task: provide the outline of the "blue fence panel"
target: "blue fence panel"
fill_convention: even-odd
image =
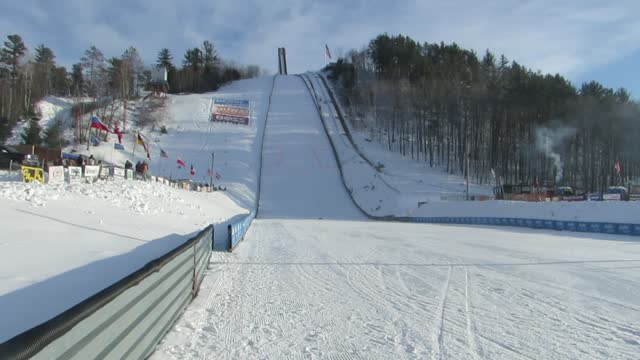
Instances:
[[[586,222],[538,219],[510,218],[490,217],[421,217],[404,219],[414,222],[425,223],[460,224],[473,225],[490,225],[503,226],[524,227],[563,231],[583,232],[613,234],[630,235],[640,236],[640,224],[607,223],[597,222]],[[238,230],[243,230],[242,235],[238,234],[237,237],[241,238],[247,230],[239,227]],[[247,229],[250,221],[248,216],[245,221]],[[236,240],[234,236],[234,246]]]
[[[255,217],[255,212],[251,211],[247,216],[231,224],[232,227],[231,246],[232,249],[243,239],[250,226],[252,222]]]
[[[589,230],[589,224],[584,222],[577,222],[577,231],[582,232],[588,232]]]

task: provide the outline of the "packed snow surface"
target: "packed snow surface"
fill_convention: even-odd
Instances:
[[[276,80],[264,140],[261,196],[259,206],[259,217],[270,218],[324,218],[343,219],[364,218],[350,198],[341,181],[340,174],[328,139],[310,96],[302,80],[294,76],[278,76]]]
[[[510,228],[466,227],[363,221],[360,213],[351,209],[348,195],[335,179],[339,172],[331,167],[302,165],[313,160],[308,151],[322,145],[319,115],[304,94],[302,79],[278,76],[266,129],[260,216],[251,227],[242,245],[233,254],[214,253],[200,293],[151,359],[299,359],[312,358],[343,359],[447,359],[515,359],[601,358],[636,359],[640,349],[640,274],[640,241],[632,237],[562,233]],[[333,220],[301,219],[323,217],[332,210],[338,215]],[[298,133],[299,147],[287,133]],[[276,162],[278,152],[285,154]],[[289,105],[281,109],[280,101]]]
[[[156,360],[175,359],[281,359],[314,358],[341,359],[588,359],[637,359],[640,352],[640,242],[631,237],[575,234],[504,228],[448,226],[373,222],[259,219],[255,221],[243,245],[232,254],[214,253],[201,292],[152,357]]]
[[[0,182],[0,216],[3,220],[0,243],[0,343],[55,316],[137,270],[150,261],[163,255],[184,242],[210,224],[222,222],[237,214],[246,213],[221,192],[199,193],[173,188],[163,184],[120,180],[93,184],[47,185],[36,183]]]

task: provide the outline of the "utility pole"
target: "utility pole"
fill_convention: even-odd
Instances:
[[[467,202],[470,198],[469,193],[469,186],[470,188],[469,179],[469,159],[470,155],[468,151],[467,153],[466,160],[466,192]]]
[[[211,189],[213,187],[213,183],[214,167],[214,153],[213,150],[211,154],[212,156],[211,168],[210,177],[210,185]]]

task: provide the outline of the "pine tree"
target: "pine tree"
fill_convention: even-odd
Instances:
[[[42,129],[39,123],[39,119],[36,118],[29,121],[29,125],[25,129],[21,135],[24,144],[31,145],[39,145],[43,142],[40,134]]]
[[[0,63],[4,64],[5,72],[7,72],[10,80],[10,86],[8,90],[9,98],[6,110],[3,109],[3,114],[6,114],[11,121],[18,112],[15,105],[20,102],[14,100],[18,98],[16,95],[17,91],[17,81],[19,74],[19,66],[20,60],[26,52],[27,48],[19,35],[15,34],[6,36],[8,40],[4,42],[4,48],[0,50]]]
[[[10,67],[10,74],[12,79],[17,78],[18,74],[18,67],[20,58],[24,55],[27,49],[21,37],[16,34],[6,36],[8,40],[4,42],[5,48],[0,50],[0,61]]]
[[[169,49],[165,48],[164,48],[160,50],[156,63],[157,67],[163,67],[167,69],[168,71],[174,69],[174,66],[172,62],[173,58],[171,54]]]
[[[201,69],[204,62],[203,55],[202,51],[198,48],[193,48],[187,50],[184,56],[183,63],[183,67],[191,70],[195,72],[199,71]]]
[[[12,131],[13,124],[11,124],[8,118],[4,117],[0,117],[0,142],[3,143],[11,135]]]
[[[53,94],[60,96],[68,96],[70,93],[70,86],[69,75],[67,72],[66,68],[62,66],[63,67],[56,67],[53,69],[51,82],[52,90]]]
[[[73,96],[81,96],[84,92],[84,76],[82,66],[82,64],[78,63],[72,66],[71,81],[71,92]]]
[[[206,40],[205,40],[202,45],[202,49],[203,63],[206,68],[208,66],[212,68],[218,63],[218,57],[213,45],[210,41]]]
[[[39,45],[35,50],[35,54],[34,58],[35,74],[34,84],[35,90],[34,98],[37,99],[50,94],[52,92],[53,84],[52,85],[53,72],[55,68],[55,55],[51,49],[43,45]]]
[[[84,80],[86,87],[87,96],[95,97],[104,92],[106,86],[105,62],[105,58],[102,52],[96,46],[92,46],[86,50],[82,59],[81,58],[82,67],[84,74]]]
[[[48,147],[52,148],[56,148],[65,146],[66,142],[63,137],[62,128],[63,124],[61,120],[54,120],[51,124],[44,132],[44,142]]]

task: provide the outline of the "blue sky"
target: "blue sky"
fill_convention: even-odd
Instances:
[[[137,47],[146,62],[154,62],[159,49],[166,47],[172,51],[175,61],[179,64],[186,49],[197,46],[204,40],[212,40],[222,58],[242,64],[257,64],[273,72],[277,69],[277,48],[283,46],[287,48],[288,68],[291,73],[320,68],[324,65],[323,49],[326,42],[336,56],[354,48],[361,48],[379,33],[404,34],[422,42],[456,42],[462,47],[475,49],[481,55],[487,48],[496,54],[502,54],[537,71],[564,74],[576,84],[592,79],[614,88],[624,86],[632,92],[634,98],[640,100],[640,0],[599,1],[593,0],[452,0],[448,1],[406,0],[301,1],[285,0],[260,1],[242,0],[121,0],[103,1],[81,0],[23,0],[19,2],[0,2],[0,36],[16,33],[22,35],[30,49],[42,42],[53,49],[59,62],[67,66],[78,61],[85,49],[94,44],[108,56],[118,56],[130,45]]]

